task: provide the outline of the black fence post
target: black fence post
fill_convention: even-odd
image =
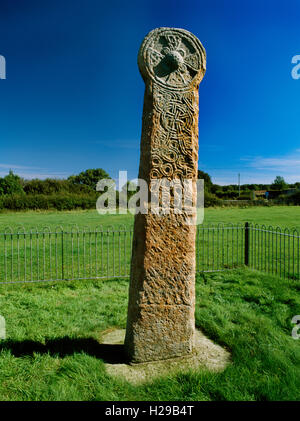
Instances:
[[[248,266],[249,266],[249,224],[247,221],[245,224],[245,265]]]

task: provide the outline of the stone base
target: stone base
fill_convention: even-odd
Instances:
[[[195,340],[195,345],[192,355],[153,362],[139,363],[117,363],[113,364],[109,363],[104,363],[108,374],[119,379],[123,379],[135,385],[145,382],[150,382],[159,377],[166,377],[181,372],[192,371],[200,369],[204,369],[216,372],[223,371],[230,362],[230,353],[220,346],[214,343],[209,339],[200,331],[196,329]],[[113,330],[103,335],[102,344],[110,346],[124,344],[125,330]]]

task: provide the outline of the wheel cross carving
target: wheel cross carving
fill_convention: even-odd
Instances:
[[[187,31],[181,29],[159,28],[149,33],[142,45],[139,54],[139,67],[144,78],[152,78],[155,82],[164,87],[179,90],[184,90],[190,86],[200,73],[204,74],[205,70],[205,53],[203,47],[196,37]],[[202,80],[202,76],[198,83]]]

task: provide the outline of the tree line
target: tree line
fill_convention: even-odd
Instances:
[[[0,179],[0,209],[20,210],[33,209],[48,209],[69,210],[78,208],[85,209],[95,208],[95,204],[99,194],[96,190],[96,185],[99,180],[105,178],[110,178],[107,172],[100,168],[96,169],[89,169],[78,174],[70,176],[66,179],[61,179],[47,178],[43,180],[37,178],[35,179],[27,180],[10,171],[8,175]]]
[[[96,191],[97,182],[102,179],[109,179],[111,178],[107,172],[101,168],[89,169],[76,175],[72,175],[66,179],[56,179],[52,178],[27,180],[10,171],[5,177],[0,178],[0,209],[22,210],[29,209],[50,209],[69,210],[79,208],[88,209],[95,208],[95,204],[100,192]],[[300,182],[292,184],[287,184],[283,178],[279,176],[270,184],[244,184],[239,187],[237,184],[227,185],[218,185],[213,183],[209,174],[199,169],[198,174],[198,179],[204,179],[205,193],[205,206],[212,206],[221,205],[224,200],[252,200],[254,191],[274,190],[283,192],[287,189],[295,189],[295,195],[291,195],[293,201],[296,198],[293,204],[300,204],[299,196],[300,188]],[[128,187],[131,182],[122,188],[127,190],[128,201],[136,190],[131,188],[129,192]],[[278,195],[279,204],[287,199],[283,195]]]
[[[258,204],[258,201],[266,199],[266,195],[262,192],[276,193],[275,197],[277,198],[273,200],[273,204],[291,204],[300,205],[300,181],[289,185],[282,176],[277,176],[271,184],[245,184],[239,185],[235,184],[227,185],[219,185],[213,183],[209,174],[199,170],[198,175],[198,179],[204,179],[205,199],[206,204],[215,205],[220,205],[225,200],[249,200],[253,201],[253,204]]]

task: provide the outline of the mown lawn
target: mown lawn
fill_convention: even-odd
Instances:
[[[104,362],[108,357],[102,353],[98,342],[104,330],[115,328],[126,328],[128,281],[120,279],[104,281],[78,281],[42,284],[0,285],[0,313],[5,317],[7,325],[7,339],[0,341],[0,400],[181,400],[185,401],[200,400],[298,400],[300,396],[300,341],[292,338],[292,317],[300,313],[299,282],[291,280],[286,281],[257,272],[242,269],[234,271],[207,274],[197,277],[196,288],[197,292],[196,323],[211,339],[229,349],[232,354],[232,363],[224,372],[216,374],[201,370],[174,375],[140,386],[133,386],[123,381],[110,378],[105,371]]]
[[[75,224],[80,227],[87,226],[90,228],[94,228],[99,225],[106,227],[110,225],[117,227],[120,225],[133,226],[133,217],[131,214],[125,215],[99,215],[96,210],[81,210],[79,211],[39,211],[17,212],[5,212],[0,213],[0,232],[2,232],[7,225],[16,228],[21,225],[28,229],[37,227],[41,228],[47,226],[53,229],[59,226],[67,227]],[[300,229],[300,206],[272,206],[270,207],[227,208],[206,208],[204,211],[204,223],[234,223],[246,221],[261,224]]]

